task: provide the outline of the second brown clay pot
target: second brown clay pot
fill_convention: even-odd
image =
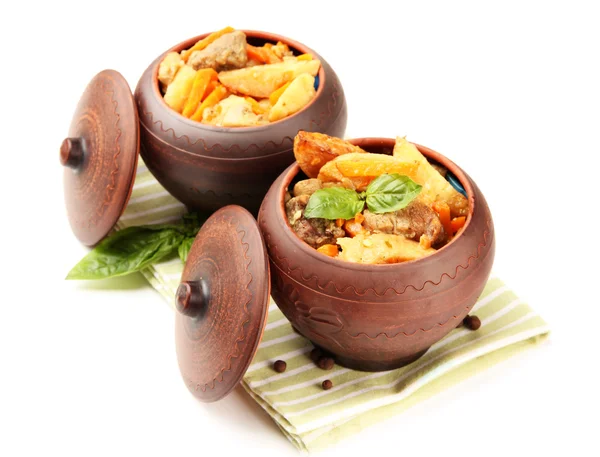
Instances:
[[[256,213],[271,184],[284,169],[294,161],[292,148],[295,135],[300,130],[320,132],[343,138],[347,120],[347,109],[343,90],[336,74],[327,62],[315,52],[302,44],[288,38],[265,32],[245,30],[249,42],[254,45],[282,41],[299,54],[309,53],[321,61],[319,84],[315,98],[299,112],[289,117],[265,126],[236,128],[216,127],[189,120],[167,106],[160,92],[157,78],[158,66],[167,52],[185,50],[207,34],[192,38],[173,47],[157,58],[146,70],[138,83],[135,94],[140,119],[141,155],[148,168],[165,189],[190,208],[211,211],[229,204],[238,204]]]
[[[296,236],[287,221],[284,209],[284,195],[289,185],[300,171],[297,164],[290,165],[272,185],[261,207],[258,220],[269,254],[273,298],[295,329],[315,344],[334,354],[338,362],[350,368],[368,371],[390,370],[414,361],[457,326],[474,306],[487,281],[493,264],[495,243],[492,217],[485,199],[474,181],[458,166],[442,155],[426,147],[416,146],[429,159],[445,166],[458,178],[469,196],[470,213],[462,233],[433,255],[415,261],[385,265],[366,265],[347,262],[320,254]],[[351,141],[370,152],[392,153],[394,139],[365,138]]]

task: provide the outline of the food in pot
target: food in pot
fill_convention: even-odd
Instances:
[[[320,62],[307,54],[297,55],[284,43],[267,43],[259,47],[247,43],[246,36],[242,31],[227,27],[200,40],[190,48],[181,52],[170,52],[162,60],[158,69],[158,78],[165,102],[173,109],[189,119],[211,125],[227,127],[244,127],[264,125],[291,116],[304,108],[316,95],[315,78],[320,70]]]
[[[297,162],[308,178],[294,183],[284,203],[289,224],[298,237],[322,254],[351,262],[370,264],[387,264],[415,260],[433,254],[459,234],[466,222],[469,210],[468,200],[444,178],[451,175],[442,165],[429,163],[416,146],[405,139],[398,137],[392,155],[369,153],[343,140],[318,133],[299,132],[294,142],[294,151]]]

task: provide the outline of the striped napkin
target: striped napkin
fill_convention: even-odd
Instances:
[[[242,382],[244,388],[259,405],[266,410],[289,440],[301,451],[313,451],[329,445],[393,414],[399,413],[486,368],[536,343],[546,336],[549,330],[544,320],[525,304],[498,278],[491,277],[473,311],[481,319],[482,325],[478,331],[471,331],[462,327],[454,330],[417,361],[405,367],[387,372],[367,373],[336,366],[331,371],[322,371],[309,358],[311,343],[293,331],[291,325],[274,303],[270,304],[268,322],[257,353]],[[157,183],[144,164],[140,162],[132,195],[127,208],[117,225],[118,229],[136,225],[175,222],[187,209]],[[179,258],[172,258],[141,271],[152,286],[172,305],[183,267]],[[277,374],[272,367],[274,361],[279,359],[287,361],[287,371]],[[334,387],[326,391],[320,385],[325,378],[332,380]]]

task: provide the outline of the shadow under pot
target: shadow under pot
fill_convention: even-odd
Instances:
[[[285,213],[284,198],[289,186],[302,173],[296,163],[292,165],[273,183],[260,209],[258,221],[267,249],[270,267],[272,297],[296,330],[316,345],[334,354],[337,362],[350,368],[366,371],[376,371],[394,369],[412,362],[424,354],[430,346],[443,338],[460,323],[473,307],[487,282],[493,263],[495,246],[493,221],[486,200],[473,180],[458,166],[442,155],[426,147],[416,146],[429,161],[444,165],[458,180],[468,196],[469,212],[463,231],[449,243],[428,257],[403,263],[379,265],[358,264],[329,257],[318,252],[299,238],[290,227]],[[395,140],[382,138],[365,138],[350,141],[369,152],[391,154]]]
[[[290,116],[266,125],[254,127],[221,127],[205,124],[188,119],[169,107],[165,102],[159,88],[158,73],[159,64],[168,52],[178,52],[189,48],[206,34],[185,41],[175,46],[156,59],[144,72],[134,93],[140,119],[141,155],[148,168],[165,189],[191,209],[212,211],[229,204],[241,205],[255,214],[271,184],[285,168],[294,162],[293,139],[299,130],[319,132],[338,137],[343,137],[347,121],[347,110],[344,94],[338,78],[328,63],[315,52],[302,44],[285,37],[265,32],[244,30],[248,43],[257,46],[267,43],[284,42],[296,55],[310,54],[321,62],[316,94],[312,101],[300,111]]]

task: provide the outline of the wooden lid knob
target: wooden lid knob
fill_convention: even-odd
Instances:
[[[179,286],[176,292],[176,309],[182,314],[191,317],[198,317],[205,307],[208,301],[209,296],[206,284],[202,281],[184,281]]]
[[[62,165],[71,168],[76,169],[80,167],[83,161],[84,156],[83,145],[83,140],[80,138],[67,138],[61,143],[60,154],[60,161]]]

